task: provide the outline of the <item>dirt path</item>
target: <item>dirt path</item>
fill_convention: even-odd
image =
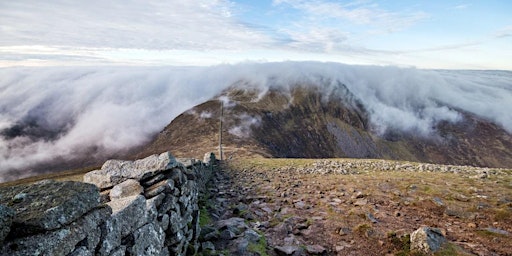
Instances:
[[[215,250],[204,251],[204,255],[265,255],[414,255],[409,250],[408,234],[422,226],[440,227],[450,242],[442,251],[443,255],[512,255],[512,185],[510,175],[491,177],[477,173],[459,171],[455,173],[384,171],[350,169],[346,171],[326,172],[326,165],[333,164],[315,161],[312,168],[294,167],[295,163],[275,166],[234,164],[215,175],[205,209],[211,217],[206,229],[218,234],[203,241],[213,243]]]

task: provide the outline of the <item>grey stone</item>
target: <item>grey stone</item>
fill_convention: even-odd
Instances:
[[[181,165],[175,159],[168,151],[159,155],[152,155],[145,158],[134,161],[113,160],[109,160],[104,163],[101,169],[90,172],[84,175],[84,182],[90,183],[94,184],[100,188],[107,188],[118,184],[128,179],[134,179],[138,181],[143,180],[156,175],[161,172]]]
[[[242,238],[238,238],[232,242],[233,245],[230,251],[234,255],[247,255],[247,249],[249,245],[249,241],[244,237],[240,237]]]
[[[113,200],[125,197],[131,196],[135,196],[140,194],[143,192],[143,188],[139,183],[138,181],[132,179],[128,179],[114,186],[110,191],[110,200]]]
[[[151,198],[165,192],[168,193],[172,193],[175,188],[174,181],[170,179],[168,179],[159,182],[145,189],[144,194],[145,198]]]
[[[88,234],[96,229],[97,225],[110,216],[111,209],[107,207],[102,207],[88,213],[78,220],[58,230],[45,232],[40,234],[14,239],[9,241],[4,244],[0,251],[5,255],[15,256],[20,255],[66,255],[74,251],[77,244],[84,239]]]
[[[165,235],[163,231],[159,226],[152,223],[149,223],[138,229],[133,233],[134,239],[134,243],[133,247],[129,248],[128,251],[131,255],[159,255],[161,251],[164,246]]]
[[[186,178],[183,172],[182,168],[175,168],[171,170],[169,178],[173,180],[175,184],[176,187],[180,187],[186,180]]]
[[[422,227],[413,232],[410,237],[411,245],[411,250],[416,250],[428,254],[433,253],[440,249],[440,248],[446,241],[446,239],[442,233],[440,229],[428,227]]]
[[[165,195],[165,197],[163,200],[163,201],[158,209],[159,214],[165,214],[172,210],[173,211],[180,212],[180,207],[178,203],[178,198],[172,195]]]
[[[507,236],[511,234],[505,230],[504,230],[490,227],[488,228],[482,229],[484,230],[495,234]]]
[[[126,246],[121,246],[119,247],[112,251],[112,253],[108,256],[125,256],[126,254]]]
[[[213,252],[214,252],[216,248],[215,249],[215,245],[212,242],[208,241],[201,243],[201,246],[203,250],[209,250]]]
[[[250,229],[249,228],[245,222],[245,220],[241,218],[235,217],[232,218],[224,220],[221,220],[216,222],[216,228],[219,229],[220,233],[220,237],[227,240],[232,239],[241,234],[246,230]]]
[[[182,163],[185,168],[189,168],[196,164],[196,162],[197,160],[193,158],[176,158],[177,162]]]
[[[250,242],[256,243],[260,240],[261,236],[261,235],[252,229],[249,229],[244,232],[244,237]]]
[[[117,218],[109,218],[100,226],[101,230],[101,240],[98,248],[97,254],[100,256],[110,255],[113,251],[121,245],[121,232],[120,227],[117,222]]]
[[[6,206],[2,205],[0,205],[0,244],[2,244],[5,238],[8,234],[10,231],[11,226],[12,222],[15,212],[14,210]]]
[[[69,256],[93,256],[93,253],[84,246],[82,246],[77,248],[71,253],[67,255]]]
[[[211,167],[211,166],[215,165],[217,160],[215,154],[212,152],[207,152],[209,153],[205,153],[203,160],[203,162]]]
[[[87,236],[80,244],[90,251],[94,251],[100,241],[101,235],[101,228],[98,226],[97,226],[87,234]]]
[[[167,177],[164,173],[160,173],[152,177],[147,178],[146,180],[143,180],[139,183],[144,187],[149,187],[167,178]]]
[[[164,215],[158,217],[158,223],[163,230],[166,231],[168,229],[170,221],[170,218],[168,214],[164,214]]]
[[[298,251],[299,251],[300,248],[297,246],[290,245],[287,245],[283,246],[276,246],[274,249],[274,251],[278,254],[276,255],[284,256],[288,255],[292,255]]]
[[[318,245],[308,245],[307,247],[306,245],[306,250],[309,254],[314,255],[323,255],[327,253],[327,249],[322,246]]]
[[[44,231],[57,229],[76,220],[95,207],[99,206],[99,189],[93,185],[79,182],[67,181],[61,182],[50,180],[46,180],[30,185],[21,185],[13,187],[0,188],[0,204],[9,205],[15,212],[11,228],[11,232],[17,236],[24,235],[28,235]]]
[[[121,237],[124,237],[138,228],[142,226],[147,223],[146,211],[146,201],[144,197],[140,195],[136,196],[127,197],[112,201],[107,204],[112,208],[112,218],[116,219],[119,226],[120,227]]]

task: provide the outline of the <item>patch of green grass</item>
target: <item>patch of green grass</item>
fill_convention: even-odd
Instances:
[[[475,233],[483,237],[489,237],[487,238],[498,237],[502,237],[506,236],[495,232],[493,232],[486,230],[478,230],[476,231],[475,232]]]
[[[260,234],[261,236],[257,243],[250,243],[248,247],[249,252],[253,252],[258,254],[261,256],[268,256],[267,249],[267,242],[265,238],[262,234]]]
[[[496,209],[495,211],[494,220],[499,222],[500,221],[507,221],[512,219],[512,213],[510,210],[506,209]]]
[[[210,218],[208,210],[207,211],[206,207],[202,207],[200,208],[199,217],[199,225],[202,227],[207,225],[211,223],[212,223],[212,219]]]

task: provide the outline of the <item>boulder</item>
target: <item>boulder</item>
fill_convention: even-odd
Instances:
[[[133,179],[138,181],[147,179],[156,175],[160,172],[174,168],[181,165],[176,160],[168,151],[159,155],[155,154],[135,161],[109,160],[104,163],[101,169],[90,172],[84,175],[84,182],[95,184],[97,186],[102,189],[114,186],[128,179]]]
[[[15,212],[14,210],[6,206],[2,205],[0,205],[0,244],[2,244],[5,238],[8,234],[10,231],[11,226],[12,222]]]
[[[110,191],[110,200],[113,200],[125,197],[131,196],[135,196],[140,194],[143,192],[143,188],[139,183],[138,181],[131,179],[129,179],[119,184],[114,186]]]
[[[435,252],[440,249],[442,245],[446,242],[446,239],[442,233],[440,229],[436,228],[426,227],[421,227],[412,233],[410,237],[411,246],[411,250],[419,251],[423,253],[430,254]]]
[[[121,232],[121,237],[124,237],[143,225],[147,223],[146,210],[146,199],[141,195],[118,199],[107,203],[112,209],[112,218],[116,220]]]
[[[27,235],[45,231],[58,229],[76,220],[83,215],[99,205],[100,197],[98,188],[94,185],[78,182],[69,181],[61,182],[50,180],[45,180],[29,185],[21,185],[13,187],[0,188],[0,203],[8,206],[15,211],[11,232],[16,236]]]

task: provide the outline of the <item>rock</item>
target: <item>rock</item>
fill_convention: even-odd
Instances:
[[[133,247],[127,249],[130,255],[159,255],[164,246],[165,235],[162,229],[157,225],[152,224],[154,223],[149,223],[138,229],[133,233],[134,241]]]
[[[368,213],[366,215],[368,219],[369,220],[373,223],[378,223],[378,220],[372,215],[374,214]]]
[[[78,243],[86,238],[90,233],[95,231],[98,224],[109,217],[111,212],[111,209],[107,207],[102,207],[88,213],[81,218],[71,224],[54,231],[48,231],[40,234],[23,237],[6,242],[0,250],[3,255],[17,256],[18,255],[66,255],[74,251]]]
[[[139,183],[138,181],[132,179],[128,179],[119,184],[114,186],[111,190],[109,196],[110,196],[110,200],[113,200],[125,197],[131,196],[135,196],[140,194],[143,192],[143,188]]]
[[[13,187],[0,188],[0,204],[8,205],[16,212],[12,222],[11,232],[17,236],[23,235],[27,235],[49,230],[55,230],[76,220],[92,209],[99,205],[100,197],[98,188],[93,185],[79,182],[67,181],[61,182],[50,180],[45,180],[29,185],[21,185]]]
[[[193,158],[177,158],[176,161],[182,164],[185,168],[189,168],[196,164],[196,161],[199,161]]]
[[[2,205],[0,205],[0,244],[2,244],[5,238],[8,234],[10,231],[12,222],[15,212],[14,210],[6,206]]]
[[[213,165],[215,162],[216,158],[214,153],[212,152],[207,152],[209,153],[205,153],[203,160],[204,163],[209,165]]]
[[[107,203],[112,209],[112,218],[116,220],[120,228],[121,237],[124,237],[138,228],[144,225],[147,221],[145,212],[146,206],[146,201],[144,197],[140,195],[118,199]]]
[[[212,242],[208,241],[201,243],[201,246],[203,250],[210,250],[212,252],[216,251],[215,250],[215,246]]]
[[[66,256],[91,256],[95,255],[84,246],[82,246],[77,248],[72,252]]]
[[[444,206],[444,205],[443,201],[439,198],[438,197],[434,197],[433,199],[432,197],[432,202],[433,202],[438,206]]]
[[[120,183],[128,179],[133,179],[139,181],[155,176],[160,172],[171,169],[180,165],[176,160],[168,151],[159,155],[152,155],[145,158],[134,161],[113,160],[109,160],[104,163],[101,169],[90,172],[84,175],[84,182],[95,184],[97,186],[102,189],[111,187]]]
[[[291,245],[287,245],[283,246],[276,246],[274,249],[274,251],[278,254],[276,255],[284,256],[289,255],[293,255],[300,250],[300,247]]]
[[[172,194],[173,190],[174,192],[175,186],[174,181],[170,179],[168,179],[156,183],[149,187],[145,189],[144,196],[147,198],[151,198],[156,196],[164,192]]]
[[[500,235],[504,235],[506,236],[510,235],[510,233],[504,230],[489,227],[489,228],[482,229],[484,230],[491,233]]]
[[[323,247],[319,245],[308,245],[307,247],[306,245],[306,250],[309,254],[316,255],[325,255],[327,252],[327,250]]]
[[[97,253],[97,255],[102,256],[110,255],[113,251],[121,245],[121,231],[118,222],[117,218],[109,218],[100,226],[101,230],[101,237]]]
[[[108,256],[125,256],[126,254],[126,246],[121,246],[117,248]]]
[[[359,198],[361,199],[357,199],[353,204],[356,206],[363,206],[367,204],[368,202],[369,201],[365,198]]]
[[[440,249],[440,248],[446,241],[446,239],[442,233],[440,229],[436,228],[426,227],[422,227],[413,232],[410,237],[411,245],[411,250],[416,250],[428,254],[433,253]]]
[[[149,187],[167,178],[166,174],[160,173],[156,175],[148,178],[144,180],[141,180],[140,183],[143,187]]]
[[[249,229],[244,232],[244,238],[246,238],[249,242],[256,243],[260,240],[261,236],[260,234],[252,229]]]

